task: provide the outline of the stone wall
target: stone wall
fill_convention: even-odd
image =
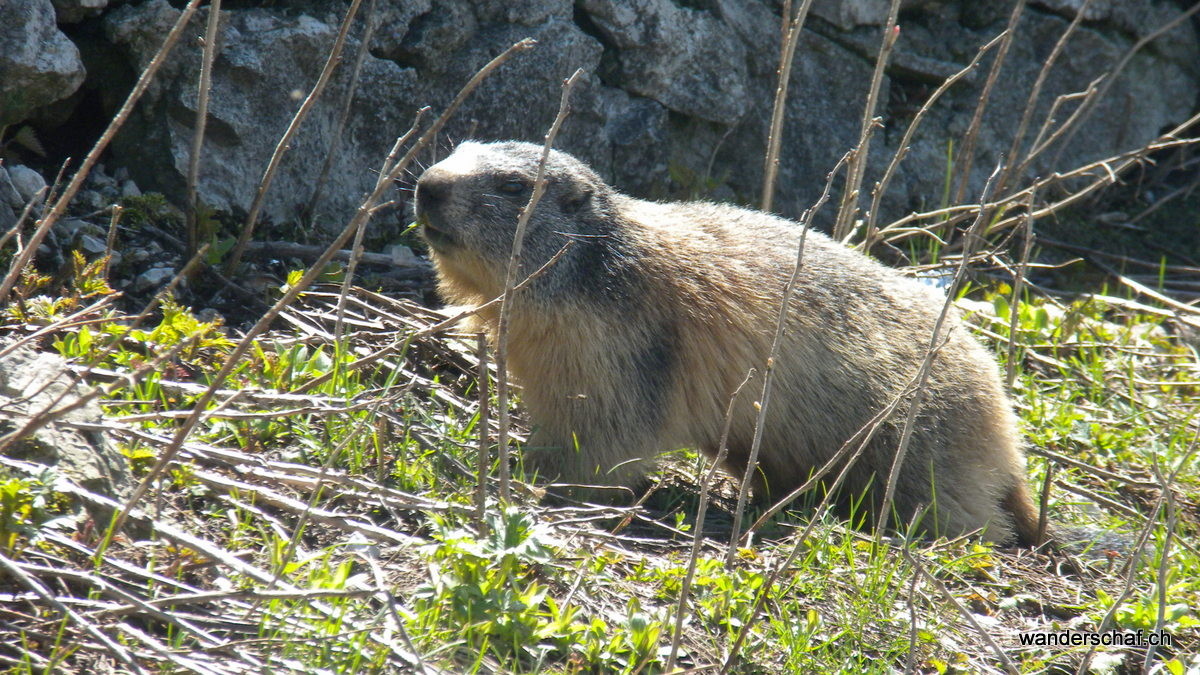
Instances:
[[[439,140],[438,154],[462,138],[539,140],[555,116],[562,79],[579,67],[586,71],[558,145],[583,157],[619,188],[636,195],[667,198],[697,196],[753,203],[758,199],[781,40],[779,0],[377,0],[377,24],[332,172],[317,208],[317,223],[337,227],[373,184],[384,153],[423,105],[440,111],[476,69],[520,38],[534,37],[539,46],[509,62],[472,96]],[[0,2],[0,125],[30,126],[48,146],[59,136],[84,145],[117,106],[180,12],[166,0],[27,0]],[[246,210],[275,144],[320,71],[347,2],[230,2],[223,12],[200,187],[202,199],[217,210]],[[1033,136],[1056,97],[1085,89],[1119,63],[1124,67],[1076,134],[1041,155],[1029,172],[1040,176],[1139,146],[1196,111],[1200,76],[1200,42],[1192,20],[1147,43],[1155,29],[1181,14],[1181,3],[1164,0],[1095,0],[1048,77],[1029,136]],[[885,0],[816,0],[800,42],[791,77],[776,210],[794,216],[815,199],[831,166],[857,141],[865,97],[889,3]],[[917,109],[935,88],[1005,27],[1013,3],[964,0],[903,0],[899,39],[884,82],[878,112],[885,124],[873,142],[866,186],[876,180]],[[204,8],[157,79],[104,159],[110,170],[123,168],[140,188],[181,198],[194,121]],[[974,192],[1007,150],[1037,73],[1083,0],[1030,0],[983,120],[971,187]],[[949,147],[965,135],[990,64],[986,57],[977,71],[949,91],[930,113],[891,186],[883,218],[941,202]],[[364,21],[356,23],[338,74],[296,138],[268,197],[265,215],[276,224],[293,221],[303,212],[330,146]],[[375,225],[384,238],[404,221],[402,207]],[[21,147],[9,142],[7,164],[21,163]],[[1067,103],[1056,116],[1061,121],[1076,103]]]

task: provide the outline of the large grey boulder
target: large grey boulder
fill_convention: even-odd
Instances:
[[[516,42],[530,36],[539,42],[533,51],[516,56],[479,87],[446,129],[442,139],[457,140],[467,136],[541,138],[555,117],[563,80],[579,67],[588,74],[573,96],[572,116],[561,137],[561,146],[586,157],[607,175],[638,178],[621,184],[635,190],[663,181],[666,171],[666,109],[653,100],[603,85],[594,73],[599,69],[603,45],[572,22],[570,2],[543,2],[532,8],[524,24],[498,23],[477,32],[475,15],[507,17],[516,10],[501,3],[476,6],[454,1],[412,5],[385,5],[370,55],[366,57],[349,124],[317,208],[317,224],[326,231],[340,226],[374,184],[375,172],[395,138],[408,128],[418,107],[443,108],[477,69]],[[319,72],[338,27],[330,21],[260,9],[225,13],[213,81],[199,191],[203,201],[214,208],[246,212],[276,143]],[[140,187],[164,192],[177,199],[183,195],[196,106],[195,80],[199,65],[199,48],[181,44],[112,147],[117,162],[127,167]],[[266,199],[264,215],[275,222],[291,221],[303,214],[331,140],[349,70],[344,64],[294,140]],[[117,9],[104,20],[108,37],[127,51],[136,67],[145,65],[178,12],[162,0]],[[376,222],[376,235],[400,228],[404,212],[400,208],[390,221]],[[342,64],[352,63],[357,38],[348,41]]]
[[[27,203],[35,198],[42,189],[46,187],[45,179],[35,170],[25,165],[13,165],[8,168],[8,173],[14,188],[17,192],[22,204]]]
[[[793,217],[814,203],[837,159],[857,144],[868,84],[887,15],[887,2],[830,0],[815,4],[795,56],[787,106],[775,209]],[[1200,46],[1194,26],[1186,22],[1133,55],[1102,98],[1095,101],[1079,129],[1047,147],[1029,165],[1025,178],[1063,171],[1138,147],[1156,137],[1161,131],[1188,118],[1195,109],[1200,88]],[[751,74],[746,115],[733,124],[711,125],[697,115],[673,116],[672,170],[720,198],[755,203],[762,188],[762,168],[780,48],[781,19],[758,4],[717,0],[708,12],[744,44]],[[914,114],[937,85],[969,62],[978,48],[1004,29],[1012,3],[904,2],[900,38],[890,61],[875,112],[884,125],[873,136],[864,185],[863,208]],[[1037,74],[1072,16],[1067,0],[1048,0],[1027,7],[983,119],[966,197],[976,198],[993,168],[1006,157]],[[1149,1],[1106,4],[1105,10],[1079,28],[1050,72],[1022,147],[1027,151],[1056,98],[1082,91],[1121,62],[1135,43],[1180,12],[1169,3]],[[938,205],[947,173],[957,170],[946,158],[951,148],[960,148],[991,62],[986,59],[978,71],[951,88],[925,119],[882,203],[882,220]],[[1060,107],[1056,122],[1063,123],[1075,106]]]
[[[1190,116],[1197,102],[1200,49],[1195,30],[1186,25],[1182,33],[1172,34],[1135,54],[1087,110],[1076,130],[1047,145],[1029,164],[1024,180],[1064,171],[1139,147]],[[1033,87],[1051,49],[1070,25],[1069,19],[1031,3],[1022,18],[983,118],[967,198],[978,198],[987,177],[998,164],[1013,161],[1007,155]],[[899,174],[890,205],[892,216],[907,210],[935,206],[948,171],[958,170],[947,163],[947,151],[960,147],[985,81],[987,60],[979,73],[954,87],[926,119]],[[1018,152],[1022,156],[1031,150],[1057,99],[1086,91],[1120,63],[1136,42],[1127,31],[1112,24],[1084,24],[1078,27],[1051,69]],[[921,16],[921,22],[904,26],[898,51],[917,52],[935,62],[965,64],[983,42],[1003,28],[1007,15],[981,28],[971,28],[962,15],[970,9],[940,6]],[[905,115],[886,116],[886,137],[893,145],[907,126]],[[1067,120],[1078,104],[1064,101],[1048,128],[1050,132]],[[1162,3],[1134,3],[1162,9]],[[1166,22],[1173,13],[1155,13]]]
[[[325,232],[341,225],[374,182],[374,172],[392,142],[422,105],[439,113],[480,66],[523,37],[538,40],[536,49],[516,56],[480,85],[420,162],[427,165],[463,138],[541,140],[554,117],[564,77],[584,69],[557,146],[581,156],[617,187],[640,196],[663,198],[704,197],[758,203],[781,45],[780,3],[772,0],[536,0],[524,3],[464,0],[379,0],[374,34],[347,130],[317,209],[317,223]],[[1041,151],[1020,179],[1049,175],[1137,147],[1193,114],[1200,91],[1200,38],[1188,20],[1129,55],[1133,47],[1180,14],[1178,4],[1162,0],[1095,1],[1050,73],[1020,151],[1028,152],[1055,100],[1101,82],[1103,95],[1088,105],[1082,124]],[[248,208],[275,144],[318,75],[347,3],[310,1],[237,7],[224,11],[199,191],[208,206],[242,213]],[[816,0],[798,46],[786,105],[775,210],[795,217],[817,199],[829,169],[858,142],[867,91],[890,2],[886,0]],[[932,91],[1005,27],[1014,2],[981,3],[964,0],[902,0],[901,34],[883,79],[861,202],[864,206],[913,117]],[[111,149],[115,166],[128,168],[139,187],[182,200],[195,113],[200,44],[183,40]],[[1006,157],[1037,74],[1082,3],[1077,0],[1029,0],[983,120],[964,198],[975,199],[992,169]],[[945,179],[961,170],[947,155],[961,147],[990,65],[990,57],[930,109],[882,203],[881,221],[940,204]],[[292,144],[266,202],[266,220],[287,224],[302,216],[331,143],[355,50],[366,23],[357,21],[337,75]],[[117,47],[132,72],[145,66],[179,12],[165,0],[119,5],[111,1],[103,16],[104,40]],[[405,192],[397,191],[391,215],[377,219],[371,235],[388,237],[403,223]],[[187,31],[194,36],[203,32],[204,9]],[[1065,121],[1077,103],[1061,105],[1055,123]],[[1111,82],[1098,79],[1120,63],[1123,69]]]
[[[574,22],[562,19],[560,13],[550,12],[546,21],[535,26],[503,24],[476,33],[456,54],[440,57],[439,70],[426,73],[419,82],[419,96],[440,110],[476,70],[514,43],[529,36],[538,42],[533,50],[517,55],[481,84],[447,127],[445,137],[454,140],[470,137],[489,139],[516,138],[541,140],[557,115],[563,82],[579,67],[585,75],[571,94],[570,113],[558,136],[557,147],[586,158],[597,171],[627,190],[644,195],[664,192],[668,166],[668,110],[656,100],[607,85],[601,76],[604,45]]]
[[[21,193],[12,180],[10,172],[6,167],[0,165],[0,205],[4,205],[11,209],[22,209],[24,202]]]
[[[214,67],[199,186],[200,199],[211,208],[246,213],[276,145],[318,76],[338,28],[306,15],[292,16],[260,9],[223,13],[221,38]],[[375,183],[377,169],[395,138],[406,130],[416,107],[416,72],[392,62],[367,55],[355,100],[355,113],[351,117],[315,213],[319,222],[340,221],[349,215]],[[139,186],[179,198],[184,192],[196,113],[200,47],[184,42],[176,48],[163,72],[112,146],[117,163],[126,166]],[[341,67],[295,137],[266,198],[264,217],[279,222],[298,218],[309,201],[332,140],[353,56],[358,42],[350,40]],[[142,5],[121,7],[105,19],[107,35],[141,66],[149,60],[179,13],[164,0],[154,0]],[[204,12],[197,13],[194,31],[203,31]]]
[[[0,231],[7,231],[16,223],[18,214],[22,208],[20,204],[20,194],[12,182],[9,174],[5,166],[0,166]]]
[[[719,18],[708,12],[681,6],[670,0],[584,0],[580,5],[618,53],[610,73],[627,91],[651,98],[672,110],[704,120],[726,124],[736,123],[747,110],[748,80],[746,46]]]
[[[9,445],[2,453],[13,459],[54,469],[85,489],[110,498],[123,498],[129,494],[133,484],[126,459],[98,427],[102,422],[102,413],[95,399],[75,408],[88,389],[75,383],[65,361],[57,355],[21,348],[0,359],[0,436],[22,428],[30,419],[48,409],[74,408]]]
[[[50,0],[0,0],[0,127],[21,121],[38,108],[70,96],[84,80],[86,74],[77,47],[57,28],[54,8]]]

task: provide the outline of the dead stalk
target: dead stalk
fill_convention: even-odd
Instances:
[[[803,548],[803,544],[808,540],[817,523],[821,521],[829,511],[828,504],[829,498],[838,488],[848,472],[848,465],[832,485],[801,534],[797,536],[796,541],[787,557],[773,567],[759,590],[750,614],[738,633],[719,672],[723,675],[729,672],[735,663],[742,644],[764,608],[767,597],[784,570],[790,568]]]
[[[1054,202],[1033,211],[1032,217],[1034,221],[1053,214],[1114,182],[1115,177],[1143,161],[1151,153],[1171,148],[1192,146],[1200,142],[1200,138],[1178,138],[1179,134],[1200,121],[1199,113],[1152,142],[1140,148],[1090,163],[1067,172],[1057,173],[1034,182],[1024,189],[986,203],[961,205],[907,215],[890,223],[878,231],[884,240],[893,244],[916,235],[931,235],[933,230],[950,227],[983,209],[1002,211],[1028,197],[1032,191],[1043,192],[1068,180],[1084,176],[1097,176],[1093,181]],[[985,236],[1006,230],[1024,221],[1026,215],[1021,214],[1001,218],[988,226]],[[911,225],[926,220],[937,220],[934,224],[927,226]],[[1107,169],[1096,175],[1103,166]]]
[[[389,345],[347,365],[347,371],[358,370],[386,356],[402,351],[412,339],[436,334],[452,328],[465,318],[475,315],[502,302],[503,294],[479,306],[464,310],[449,318],[410,334],[406,334]],[[514,292],[520,292],[556,264],[574,244],[574,239],[569,241],[543,265],[514,287]],[[333,377],[333,373],[329,372],[313,379],[293,390],[288,394],[303,394],[323,384]]]
[[[846,182],[832,234],[833,238],[845,242],[853,232],[858,210],[859,196],[868,160],[871,137],[881,122],[875,115],[886,66],[900,33],[897,24],[901,0],[892,0],[890,7],[864,108],[859,140],[849,159]]]
[[[320,469],[314,484],[309,489],[309,500],[292,528],[292,535],[272,574],[272,578],[266,585],[266,590],[272,590],[282,576],[286,568],[291,562],[304,531],[317,505],[333,466],[340,457],[347,446],[358,437],[361,432],[378,413],[379,409],[386,403],[392,403],[402,392],[398,395],[378,399],[372,402],[369,414],[356,421],[354,427],[335,448],[330,451]]]
[[[106,648],[114,658],[136,673],[146,673],[137,663],[127,649],[112,639],[96,625],[80,614],[58,600],[50,590],[38,580],[25,573],[17,563],[0,553],[0,565],[11,577],[90,635]]]
[[[133,509],[145,495],[151,485],[156,483],[190,434],[223,383],[250,349],[255,339],[262,334],[281,312],[288,306],[322,274],[325,266],[363,222],[369,218],[372,209],[392,183],[405,171],[418,152],[425,147],[478,84],[515,54],[533,47],[534,41],[526,39],[513,45],[486,65],[472,77],[442,114],[393,167],[389,172],[381,174],[373,191],[360,206],[351,220],[297,283],[288,289],[245,335],[226,359],[221,369],[214,375],[208,388],[198,397],[191,414],[176,431],[170,444],[163,450],[155,464],[116,514],[98,551],[101,556]]]
[[[1160,635],[1164,634],[1165,614],[1168,604],[1169,568],[1171,560],[1170,549],[1175,534],[1175,530],[1178,520],[1178,511],[1173,491],[1170,487],[1156,464],[1152,466],[1156,476],[1163,486],[1163,493],[1166,499],[1167,522],[1164,531],[1162,546],[1159,556],[1159,563],[1156,576],[1156,582],[1158,594],[1158,606],[1155,627],[1155,631]],[[1151,667],[1158,645],[1152,642],[1148,647],[1143,662],[1142,674],[1145,675],[1151,672]]]
[[[26,344],[33,343],[42,337],[66,329],[99,321],[106,322],[110,320],[106,318],[86,318],[111,305],[116,299],[115,295],[108,295],[77,311],[52,323],[10,342],[5,342],[0,351],[0,360]]]
[[[211,0],[203,45],[201,66],[197,91],[197,104],[195,128],[189,161],[186,190],[186,242],[185,257],[190,257],[194,255],[199,246],[198,217],[198,184],[200,161],[207,120],[209,99],[211,88],[211,73],[219,34],[220,10],[221,0]]]
[[[2,236],[0,236],[0,248],[3,248],[13,236],[18,236],[17,250],[18,254],[22,248],[20,242],[19,234],[25,222],[33,208],[47,193],[48,187],[43,186],[24,206],[15,224]]]
[[[950,87],[969,74],[977,67],[983,56],[1002,40],[1008,32],[1002,32],[979,49],[970,63],[947,79],[934,91],[914,116],[907,128],[887,168],[873,191],[870,209],[867,215],[867,228],[861,248],[866,252],[876,243],[877,235],[876,225],[881,201],[899,164],[907,154],[911,146],[912,139],[924,118],[940,98]]]
[[[564,82],[558,113],[546,136],[538,166],[529,203],[521,210],[515,229],[512,252],[508,263],[504,293],[499,315],[495,360],[498,373],[497,383],[498,433],[498,459],[500,475],[499,498],[502,503],[509,503],[510,497],[508,454],[508,436],[509,416],[507,371],[508,328],[511,317],[511,311],[521,258],[521,254],[528,222],[546,187],[545,166],[554,141],[563,122],[570,110],[569,103],[571,91],[583,74],[583,69],[578,69]]]
[[[477,422],[478,435],[477,484],[475,498],[475,517],[480,531],[484,532],[487,494],[487,485],[489,458],[488,442],[490,418],[490,397],[488,357],[486,334],[481,332],[476,335],[476,355],[478,362],[478,374],[479,418]]]
[[[979,624],[974,615],[940,580],[927,570],[924,566],[912,553],[908,546],[902,546],[901,550],[916,572],[922,576],[936,588],[941,595],[946,598],[977,632],[991,650],[1006,672],[1015,675],[1020,672],[1007,654],[983,627]]]
[[[1106,95],[1120,74],[1138,52],[1147,45],[1189,20],[1200,10],[1200,2],[1193,2],[1191,6],[1174,18],[1138,40],[1121,58],[1109,73],[1105,75],[1095,97],[1083,103],[1062,126],[1068,129],[1053,164],[1057,164],[1061,153],[1094,110],[1095,103]]]
[[[362,0],[352,0],[320,74],[311,91],[299,107],[275,148],[259,184],[244,225],[226,263],[223,271],[225,275],[232,276],[236,273],[246,246],[254,231],[269,189],[277,172],[283,156],[290,147],[291,141],[315,104],[322,94],[333,72],[339,63],[349,29],[360,5]]]
[[[189,340],[177,344],[170,350],[155,357],[149,364],[137,369],[118,382],[105,387],[96,387],[65,406],[56,408],[63,399],[70,394],[82,379],[82,373],[77,373],[71,377],[68,385],[40,411],[34,414],[17,430],[0,437],[0,452],[19,439],[100,397],[108,398],[120,385],[131,386],[159,368],[192,345],[193,341]],[[100,359],[115,350],[125,337],[138,328],[163,299],[172,293],[174,289],[199,262],[208,248],[207,243],[155,296],[144,310],[121,333],[99,352],[96,358]],[[0,351],[0,359],[40,336],[62,328],[89,312],[95,312],[115,300],[115,296],[109,295],[89,307],[9,344]]]
[[[906,663],[904,671],[905,675],[916,672],[915,668],[916,664],[918,629],[916,602],[917,585],[918,575],[913,575],[910,581],[906,602],[909,613],[910,626],[909,635],[909,648],[906,657]]]
[[[789,569],[797,557],[816,526],[830,510],[830,500],[838,491],[869,441],[880,426],[912,392],[916,382],[916,375],[903,390],[898,394],[889,405],[843,445],[842,449],[821,468],[806,484],[781,501],[770,511],[758,520],[750,530],[756,529],[771,515],[802,492],[818,482],[841,458],[858,438],[862,439],[854,452],[843,465],[838,475],[828,486],[823,497],[814,510],[814,514],[796,540],[788,556],[773,567],[759,591],[749,616],[738,633],[720,672],[727,673],[733,666],[740,648],[763,609],[767,597],[784,570]]]
[[[364,219],[355,232],[352,247],[341,287],[337,309],[337,315],[334,334],[335,342],[339,342],[342,334],[346,300],[358,262],[362,257],[364,252],[362,242],[365,232],[367,219]],[[421,121],[430,108],[424,107],[416,112],[413,123],[409,130],[395,141],[384,163],[383,174],[390,173],[400,151],[416,133],[420,127]],[[341,365],[335,365],[335,370],[329,375],[335,374]],[[369,8],[374,9],[374,0]],[[371,18],[371,14],[367,14],[368,22]],[[349,108],[349,101],[347,101],[347,111]]]
[[[55,408],[71,391],[73,387],[65,387],[61,393],[40,410],[29,417],[20,428],[0,436],[0,455],[14,442],[28,436],[36,430],[76,410],[101,397],[107,398],[120,387],[131,386],[151,373],[158,372],[161,367],[183,351],[195,344],[194,338],[177,343],[170,349],[121,379],[103,387],[96,387],[63,406]]]
[[[158,306],[199,263],[207,251],[207,243],[181,269],[166,286],[162,287],[143,310],[128,326],[97,354],[97,358],[102,359],[114,350],[128,334],[139,327],[142,323]],[[70,326],[89,313],[98,311],[112,302],[116,296],[110,295],[88,307],[19,339],[5,345],[0,351],[0,359],[10,354],[21,346],[42,336]]]
[[[718,450],[701,484],[701,489],[695,522],[693,526],[694,534],[687,567],[682,583],[677,607],[669,657],[665,669],[667,673],[673,672],[682,634],[683,622],[687,609],[687,605],[702,540],[708,502],[708,495],[716,473],[722,465],[728,450],[728,437],[731,426],[735,405],[742,390],[749,382],[755,373],[752,368],[743,380],[735,389],[730,397],[725,416]]]
[[[955,203],[962,203],[965,199],[970,182],[974,159],[975,147],[983,116],[988,104],[990,97],[1015,35],[1017,25],[1025,7],[1025,0],[1016,0],[1003,38],[979,98],[969,126],[956,159],[954,168],[959,172],[958,184],[954,199]]]
[[[365,24],[352,68],[350,80],[343,98],[341,112],[332,133],[329,149],[316,182],[305,212],[310,228],[315,226],[317,205],[323,193],[328,176],[337,157],[344,130],[348,123],[362,68],[377,26],[375,11],[377,0],[370,0],[363,17]]]
[[[1082,4],[1075,10],[1075,15],[1054,46],[1040,70],[1028,97],[1007,155],[1008,164],[997,182],[996,193],[1003,195],[1010,181],[1016,174],[1014,170],[1023,165],[1018,158],[1029,123],[1036,108],[1041,91],[1048,76],[1070,37],[1081,23],[1093,0],[1083,0]]]
[[[29,263],[51,228],[65,212],[68,205],[81,187],[88,174],[132,111],[134,106],[146,90],[184,30],[201,0],[189,0],[161,46],[143,72],[122,106],[86,157],[62,194],[58,197],[50,211],[39,222],[37,228],[22,252],[14,259],[6,276],[0,286],[0,302],[6,301],[21,273]]]
[[[1048,512],[1051,490],[1055,468],[1054,462],[1046,462],[1045,474],[1039,500],[1039,511],[1037,537],[1037,542],[1045,542],[1048,525]]]
[[[778,74],[778,79],[772,114],[767,153],[764,168],[764,184],[760,210],[771,211],[778,170],[785,108],[791,70],[796,47],[811,4],[813,0],[802,0],[794,18],[788,23],[790,0],[784,8],[782,27],[784,38]]]
[[[916,374],[902,390],[882,409],[839,448],[837,452],[832,456],[800,486],[779,500],[763,513],[746,531],[746,538],[789,505],[802,494],[817,486],[834,467],[846,460],[838,477],[826,491],[826,496],[820,506],[824,506],[828,498],[841,483],[846,473],[858,460],[874,436],[900,405],[915,390]]]
[[[1096,632],[1102,633],[1112,628],[1115,615],[1134,591],[1135,580],[1143,554],[1161,515],[1169,499],[1173,499],[1173,494],[1169,497],[1179,473],[1190,465],[1190,460],[1200,446],[1200,429],[1194,436],[1187,450],[1164,480],[1161,472],[1155,471],[1160,485],[1160,494],[1138,535],[1133,553],[1126,563],[1124,570],[1124,583],[1121,593],[1115,597],[1113,603],[1097,627]],[[1094,645],[1084,655],[1076,672],[1080,675],[1090,672],[1089,667],[1096,650]],[[1194,419],[1196,409],[1190,417]]]
[[[51,184],[50,189],[46,196],[46,201],[42,203],[43,208],[57,200],[59,194],[58,190],[62,187],[65,173],[71,162],[71,157],[64,160],[57,173],[54,180]]]
[[[1099,91],[1098,86],[1104,79],[1103,75],[1090,82],[1082,91],[1059,95],[1052,104],[1035,137],[1029,152],[1021,161],[1021,166],[1016,170],[1018,175],[1023,174],[1035,158],[1041,155],[1046,149],[1065,136],[1071,128],[1076,118],[1075,114],[1096,97]],[[1078,100],[1080,102],[1068,120],[1055,129],[1054,124],[1057,120],[1057,113],[1063,105]]]
[[[109,227],[106,238],[104,272],[105,279],[108,276],[112,255],[115,249],[116,237],[121,216],[124,210],[120,205],[112,205]]]
[[[1006,387],[1011,390],[1014,384],[1016,375],[1016,358],[1017,336],[1019,320],[1019,306],[1024,288],[1034,236],[1032,225],[1032,214],[1036,200],[1036,190],[1031,190],[1029,196],[1026,208],[1026,217],[1024,222],[1023,243],[1020,262],[1017,268],[1013,286],[1010,307],[1010,317],[1008,347],[1006,370]]]
[[[781,298],[779,313],[770,350],[763,369],[763,381],[759,399],[755,428],[745,470],[739,489],[738,499],[734,517],[727,560],[732,561],[733,553],[740,535],[740,526],[752,480],[757,470],[757,463],[770,402],[775,361],[778,356],[783,334],[787,324],[791,299],[802,268],[805,239],[812,219],[828,199],[834,177],[848,160],[850,153],[846,153],[838,162],[828,175],[821,195],[815,204],[803,214],[800,221],[801,232],[797,248],[797,257]]]

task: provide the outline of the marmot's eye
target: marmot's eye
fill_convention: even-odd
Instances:
[[[519,180],[511,180],[500,184],[498,188],[502,193],[510,195],[518,195],[522,193],[526,190],[526,184]]]

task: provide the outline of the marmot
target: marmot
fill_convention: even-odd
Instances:
[[[690,447],[715,456],[730,396],[752,368],[762,373],[771,344],[784,289],[794,267],[801,226],[766,213],[715,203],[655,203],[625,196],[607,185],[585,164],[564,152],[551,151],[545,169],[548,186],[528,224],[518,281],[544,265],[570,238],[575,244],[515,298],[511,316],[508,365],[535,427],[524,457],[543,479],[579,484],[635,486],[660,451]],[[903,391],[922,363],[945,298],[940,293],[814,231],[809,233],[778,359],[760,453],[757,489],[777,498],[795,489]],[[1036,544],[1038,514],[1028,494],[1018,425],[993,357],[956,320],[946,324],[897,485],[893,509],[905,522],[917,515],[926,533],[953,536],[980,530],[994,542]],[[519,211],[528,203],[543,148],[523,142],[464,143],[418,178],[415,210],[436,267],[439,291],[452,304],[477,305],[502,294]],[[907,414],[906,402],[885,422],[848,475],[841,497],[843,503],[864,497],[876,516]],[[728,469],[740,476],[747,462],[757,416],[753,380],[735,406],[728,443]],[[495,339],[499,313],[495,307],[471,319]]]

